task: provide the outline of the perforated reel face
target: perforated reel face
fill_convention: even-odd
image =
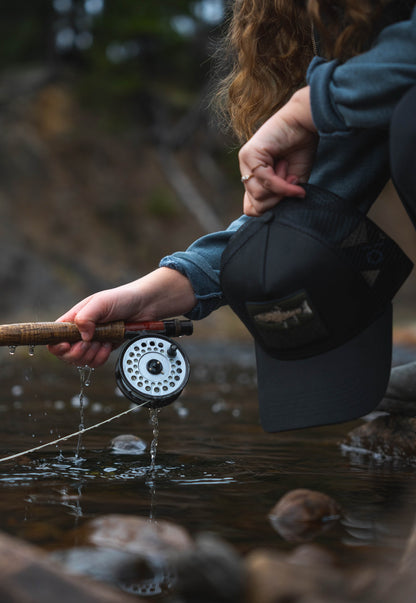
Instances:
[[[179,397],[189,378],[189,362],[183,351],[177,343],[163,335],[144,335],[136,338],[125,345],[120,354],[116,369],[116,377],[118,386],[126,397],[136,403],[140,404],[147,402],[146,407],[158,408],[169,404]]]

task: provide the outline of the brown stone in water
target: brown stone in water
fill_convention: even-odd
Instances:
[[[115,514],[102,516],[91,520],[72,533],[71,540],[77,542],[77,549],[68,549],[55,556],[70,569],[118,584],[124,591],[145,596],[156,595],[170,590],[175,580],[173,568],[175,561],[180,553],[192,554],[196,544],[185,529],[173,523],[163,520],[153,521],[146,517],[141,517]]]
[[[115,514],[98,517],[88,522],[83,530],[84,536],[84,544],[115,549],[148,557],[152,556],[164,558],[176,552],[188,550],[194,548],[194,542],[185,529],[171,522],[160,520],[156,522],[152,521],[148,518]]]
[[[341,511],[339,506],[332,498],[325,494],[307,489],[296,489],[284,495],[271,511],[269,515],[270,522],[279,534],[286,540],[290,542],[306,542],[313,539],[317,535],[333,526],[335,522],[339,519]]]
[[[293,602],[340,603],[348,600],[347,596],[348,584],[340,572],[335,569],[323,571],[317,568],[292,564],[287,561],[283,554],[272,551],[256,550],[249,554],[245,560],[247,580],[247,590],[246,603],[274,603]]]
[[[349,447],[364,450],[384,457],[388,457],[397,459],[410,460],[416,458],[416,418],[406,417],[395,415],[385,415],[379,417],[352,430],[342,444]]]
[[[382,400],[375,410],[379,411],[397,414],[404,416],[416,416],[416,362],[410,362],[405,364],[393,367],[391,371],[388,387]]]
[[[302,565],[302,566],[326,568],[337,567],[338,563],[337,559],[331,552],[324,548],[315,544],[303,544],[295,548],[293,552],[286,558],[288,562],[295,565]]]
[[[84,577],[68,575],[60,565],[51,561],[48,555],[38,548],[5,534],[0,534],[0,601],[10,603],[31,603],[59,601],[68,601],[80,603],[126,603],[134,601],[138,603],[143,600],[136,597],[132,598],[107,585],[102,585]]]
[[[179,595],[178,601],[205,603],[241,603],[244,599],[245,578],[243,561],[236,551],[227,543],[212,534],[200,534],[196,539],[196,546],[194,550],[179,554],[175,560],[174,566],[177,579],[176,590]]]

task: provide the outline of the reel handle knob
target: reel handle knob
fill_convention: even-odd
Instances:
[[[175,357],[177,353],[177,348],[176,344],[172,343],[168,350],[167,351],[167,355],[171,358]]]

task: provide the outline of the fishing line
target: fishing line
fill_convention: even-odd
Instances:
[[[163,321],[132,323],[126,323],[119,321],[96,326],[94,337],[96,341],[111,341],[119,343],[127,338],[127,342],[122,349],[116,368],[116,376],[117,384],[122,393],[136,405],[110,418],[86,428],[83,425],[82,405],[81,409],[81,421],[78,431],[18,453],[0,458],[0,463],[9,461],[78,436],[112,421],[144,406],[156,410],[171,403],[178,398],[188,381],[190,370],[188,358],[177,342],[174,343],[167,335],[178,337],[182,335],[191,335],[193,330],[192,321],[186,320],[171,319]],[[81,335],[76,325],[72,323],[22,323],[11,325],[0,325],[0,345],[8,345],[13,353],[17,345],[29,344],[31,351],[34,345],[52,344],[62,341],[72,342],[81,340]],[[77,367],[80,371],[81,383],[80,401],[83,395],[83,388],[89,384],[90,372],[86,377],[82,372],[85,367]]]
[[[80,430],[71,434],[61,437],[57,439],[21,452],[1,458],[0,459],[0,463],[11,460],[42,449],[52,445],[54,445],[72,438],[110,422],[138,409],[146,404],[146,402],[142,403],[144,404],[137,405],[128,409],[101,422]]]

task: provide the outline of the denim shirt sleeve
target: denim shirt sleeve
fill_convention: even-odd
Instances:
[[[376,39],[371,49],[341,64],[336,60],[326,61],[318,56],[313,59],[308,69],[307,80],[311,90],[311,104],[313,120],[321,135],[340,134],[354,128],[388,128],[393,110],[398,101],[407,90],[416,83],[416,7],[409,19],[396,23],[385,28]]]
[[[188,278],[193,288],[198,303],[186,316],[194,320],[199,320],[226,303],[224,299],[220,284],[220,276],[221,256],[231,236],[250,218],[244,215],[235,221],[225,230],[206,235],[193,242],[187,250],[182,252],[177,252],[165,257],[160,261],[159,266],[171,268],[177,270]]]

